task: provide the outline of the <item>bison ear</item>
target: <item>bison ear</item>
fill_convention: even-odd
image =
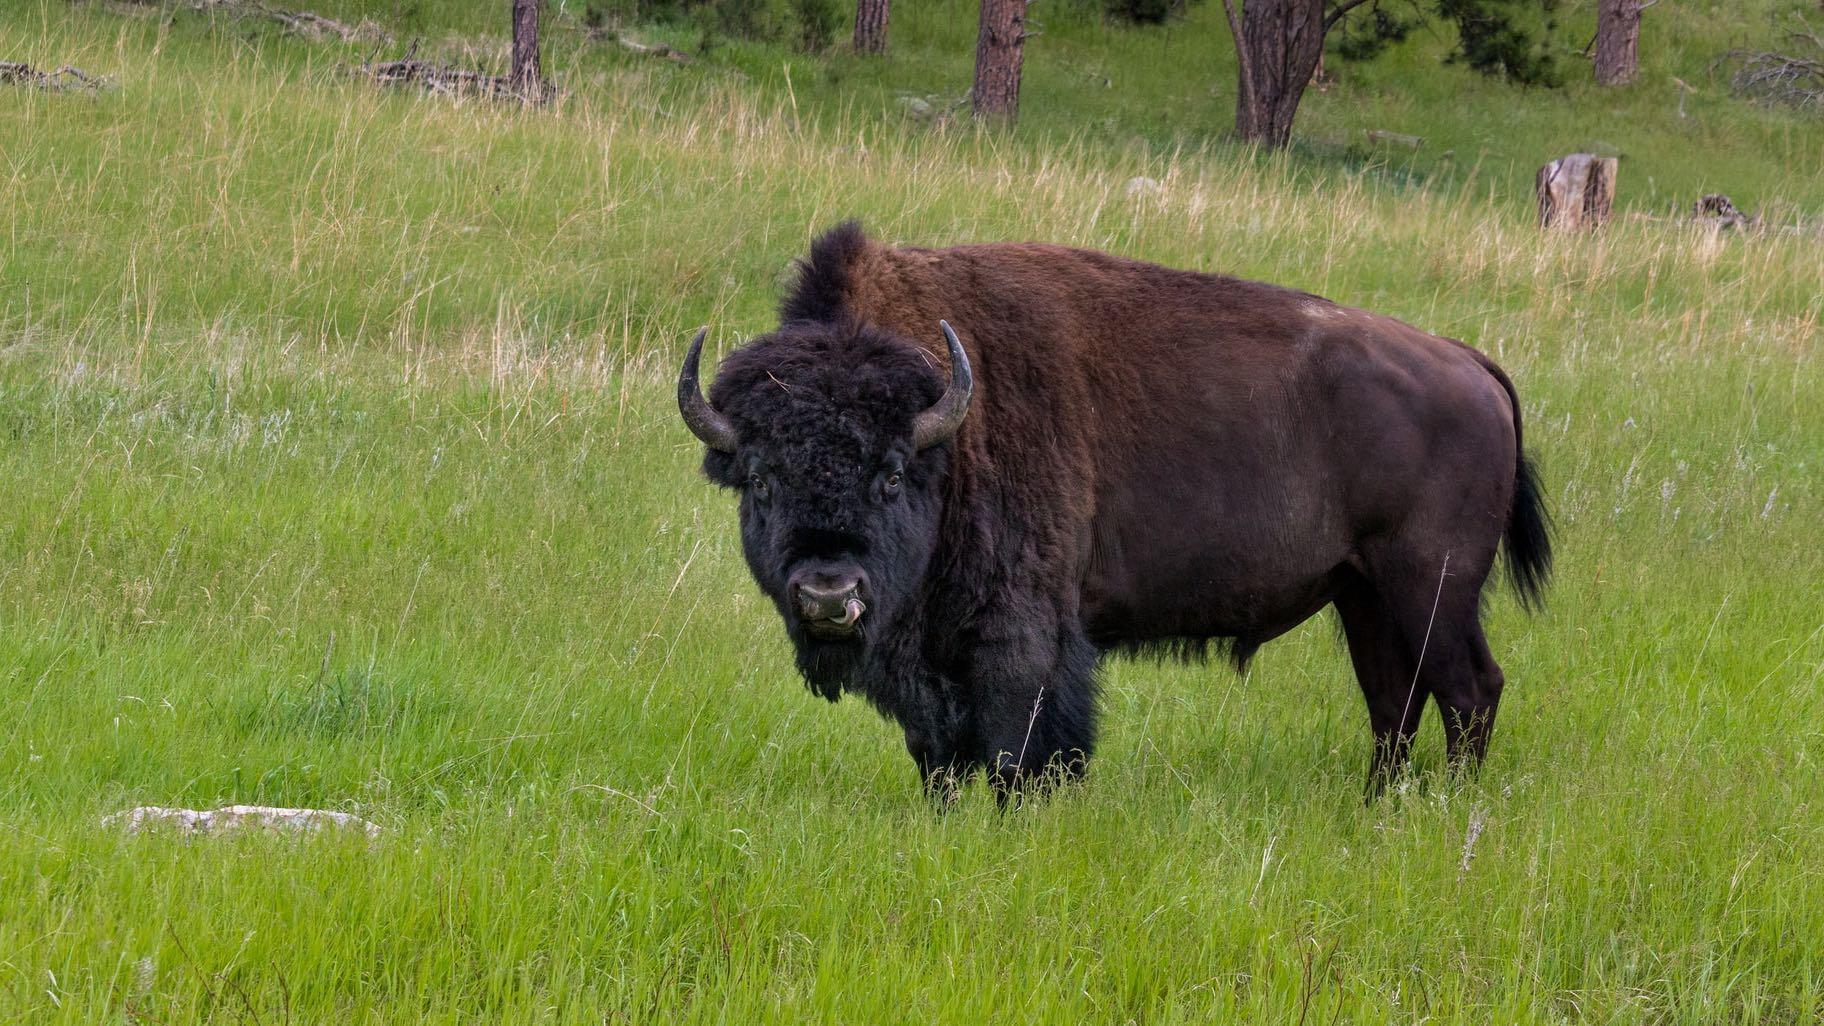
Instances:
[[[912,442],[915,450],[922,450],[949,440],[959,430],[972,402],[973,377],[967,356],[957,336],[948,323],[940,320],[940,326],[948,345],[951,367],[951,379],[944,393],[934,405],[918,414],[914,421]]]
[[[734,453],[737,447],[737,436],[732,424],[709,403],[702,394],[699,382],[699,366],[701,349],[708,330],[704,327],[698,331],[688,350],[678,381],[678,403],[683,419],[694,435],[710,448],[725,453]]]

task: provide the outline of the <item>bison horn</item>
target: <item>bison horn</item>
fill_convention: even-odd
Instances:
[[[951,367],[951,380],[944,393],[934,405],[918,414],[914,422],[912,439],[914,448],[920,450],[942,443],[953,437],[960,427],[970,407],[973,388],[973,379],[967,356],[957,336],[948,323],[940,320],[940,325],[948,344]]]
[[[732,454],[737,449],[737,438],[733,425],[706,400],[699,385],[699,367],[701,348],[708,331],[706,326],[697,333],[688,350],[678,382],[678,403],[683,419],[694,435],[710,448]]]

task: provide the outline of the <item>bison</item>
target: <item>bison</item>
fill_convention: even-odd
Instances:
[[[1504,541],[1512,580],[1526,605],[1535,606],[1551,569],[1549,522],[1533,467],[1522,447],[1520,405],[1508,376],[1472,347],[1304,292],[1048,244],[983,244],[939,249],[883,246],[850,221],[816,239],[782,305],[781,325],[726,357],[706,400],[699,385],[700,331],[686,355],[677,387],[683,420],[707,448],[702,469],[710,481],[738,492],[741,544],[753,576],[782,616],[807,685],[828,700],[856,692],[898,723],[926,786],[946,794],[975,770],[986,771],[1003,800],[1040,775],[1080,775],[1097,741],[1097,664],[1116,649],[1193,656],[1221,646],[1241,665],[1262,644],[1333,604],[1366,702],[1374,740],[1370,795],[1403,767],[1427,697],[1441,707],[1451,763],[1473,767],[1483,758],[1505,681],[1479,623],[1483,586]]]

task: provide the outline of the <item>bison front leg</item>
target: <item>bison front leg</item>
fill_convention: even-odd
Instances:
[[[954,803],[969,772],[971,755],[966,738],[967,714],[956,702],[956,689],[953,683],[934,675],[919,687],[916,700],[910,702],[900,717],[908,752],[913,758],[926,793],[943,808]]]
[[[1093,646],[1076,631],[1069,631],[1054,648],[1035,650],[1029,642],[1002,647],[998,652],[978,658],[976,721],[979,757],[1003,806],[1033,788],[1081,777],[1094,748],[1096,733],[1095,675],[1099,658]]]
[[[908,751],[914,760],[925,792],[942,809],[954,804],[960,793],[960,787],[968,768],[961,762],[957,740],[951,731],[927,724],[905,726],[905,740]]]

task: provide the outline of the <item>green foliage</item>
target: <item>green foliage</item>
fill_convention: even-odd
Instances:
[[[790,0],[790,5],[797,31],[797,45],[800,50],[811,53],[819,53],[829,48],[843,22],[844,6],[841,0]]]
[[[1103,10],[1109,17],[1126,23],[1138,25],[1159,25],[1183,14],[1189,5],[1201,0],[1103,0]]]
[[[1438,15],[1456,24],[1460,41],[1451,58],[1485,74],[1499,74],[1520,85],[1554,87],[1563,82],[1551,49],[1558,0],[1435,0]]]
[[[1370,4],[1352,11],[1342,19],[1326,38],[1327,51],[1346,61],[1361,61],[1373,59],[1395,44],[1405,41],[1412,31],[1427,23],[1423,11],[1414,3],[1406,2],[1397,5],[1374,0]]]
[[[1447,58],[1487,75],[1499,76],[1523,86],[1557,86],[1563,83],[1552,52],[1557,24],[1553,17],[1560,0],[1433,0],[1429,13],[1456,27],[1458,43]],[[1325,41],[1329,52],[1346,61],[1371,61],[1427,23],[1427,11],[1414,0],[1375,0],[1348,13]]]
[[[705,0],[702,9],[708,11],[712,22],[719,31],[736,38],[756,40],[780,40],[783,34],[782,20],[775,12],[774,4],[777,0]]]

